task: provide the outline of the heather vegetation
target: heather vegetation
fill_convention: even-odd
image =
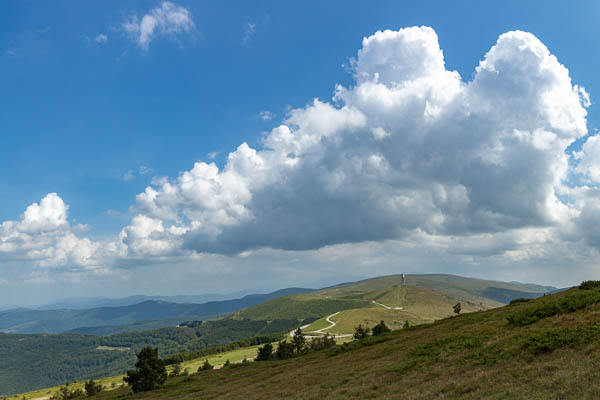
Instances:
[[[523,326],[531,324],[543,319],[559,314],[571,313],[588,306],[600,302],[600,285],[590,285],[585,282],[580,286],[580,291],[564,298],[558,298],[535,304],[516,311],[507,317],[509,323],[515,326]]]

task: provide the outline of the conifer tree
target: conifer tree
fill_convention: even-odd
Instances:
[[[167,379],[167,372],[164,363],[158,356],[158,350],[149,346],[142,349],[137,355],[137,361],[135,365],[136,369],[127,371],[127,375],[123,379],[131,387],[134,392],[148,391],[153,390],[164,384]]]

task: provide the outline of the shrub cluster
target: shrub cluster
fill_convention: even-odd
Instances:
[[[513,305],[525,303],[530,301],[532,299],[524,298],[517,298],[510,301],[509,305]]]
[[[294,333],[291,342],[284,339],[285,340],[279,340],[276,351],[272,345],[273,344],[268,343],[258,349],[258,354],[254,361],[265,361],[275,359],[286,359],[311,352],[322,350],[335,346],[336,342],[334,337],[327,334],[325,336],[313,338],[309,341],[307,341],[305,336],[299,327]]]
[[[545,353],[549,353],[557,349],[564,347],[573,347],[580,344],[587,343],[597,340],[600,329],[597,325],[590,327],[585,327],[562,329],[553,329],[536,333],[529,336],[521,346],[521,349],[529,352],[534,355]]]
[[[177,364],[182,362],[199,358],[214,354],[216,354],[231,351],[240,348],[258,345],[273,342],[279,340],[284,334],[273,334],[271,335],[265,335],[257,336],[247,339],[237,341],[221,346],[205,349],[201,349],[189,351],[171,355],[163,359],[163,362],[167,365]]]
[[[198,372],[211,370],[214,369],[214,366],[209,363],[207,358],[204,363],[198,368]]]
[[[67,383],[65,385],[60,387],[59,391],[54,395],[50,397],[50,400],[68,400],[75,399],[75,398],[83,396],[84,393],[82,389],[78,388],[78,389],[71,390],[69,386],[71,384]]]
[[[514,326],[525,326],[536,322],[544,318],[550,317],[559,314],[570,313],[600,302],[600,291],[593,291],[588,290],[581,292],[577,292],[562,298],[546,302],[522,309],[508,316],[507,319],[510,324]]]
[[[588,281],[584,281],[579,285],[579,289],[586,290],[596,289],[600,288],[600,281],[594,281],[590,280]]]
[[[89,396],[93,396],[95,395],[103,390],[103,386],[92,379],[88,381],[87,381],[84,386],[86,394]]]

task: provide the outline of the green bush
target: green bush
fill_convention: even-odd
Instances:
[[[596,325],[597,326],[561,329],[551,329],[534,333],[528,336],[521,345],[521,349],[529,352],[534,355],[538,355],[544,353],[549,353],[563,347],[574,347],[578,345],[590,343],[597,340],[600,333],[600,327]]]
[[[373,336],[378,336],[385,333],[390,332],[390,328],[388,327],[387,326],[383,320],[381,320],[381,322],[373,327],[373,328],[372,332]]]
[[[214,369],[214,366],[209,363],[207,358],[204,363],[198,368],[198,372],[211,370]]]
[[[68,400],[75,399],[75,398],[83,396],[83,390],[78,388],[79,389],[71,390],[69,388],[69,382],[65,385],[60,387],[59,392],[54,395],[50,397],[50,400]]]
[[[367,327],[363,327],[361,323],[359,325],[355,327],[355,331],[352,337],[356,340],[364,339],[365,338],[370,334],[371,330]]]
[[[512,314],[507,317],[508,322],[512,325],[519,326],[523,326],[531,324],[536,322],[541,319],[549,317],[557,314],[561,311],[558,305],[553,303],[544,303],[539,305],[522,310]]]
[[[532,299],[524,298],[517,298],[510,301],[509,305],[514,305],[528,302]]]
[[[286,340],[283,340],[278,343],[278,347],[276,353],[276,358],[279,359],[287,359],[293,356],[294,354],[294,345]]]
[[[588,281],[584,281],[579,285],[579,289],[586,290],[596,289],[600,288],[600,281],[594,281],[590,280]]]
[[[600,291],[585,291],[583,292],[577,292],[562,298],[551,301],[547,301],[518,311],[508,316],[507,319],[510,324],[516,326],[525,326],[536,322],[544,318],[550,317],[555,315],[574,312],[589,306],[600,302]]]
[[[84,388],[85,386],[85,391],[88,396],[93,396],[102,391],[103,390],[103,386],[92,379],[86,382]]]
[[[181,369],[181,365],[179,364],[175,364],[170,374],[169,373],[169,377],[176,377],[180,375],[182,370]]]
[[[273,346],[269,343],[268,343],[258,349],[258,353],[256,359],[255,357],[255,361],[265,361],[269,360],[273,358]]]
[[[327,349],[332,347],[336,345],[335,337],[334,336],[330,336],[327,334],[324,336],[320,337],[316,337],[311,340],[309,345],[311,351],[317,351]]]

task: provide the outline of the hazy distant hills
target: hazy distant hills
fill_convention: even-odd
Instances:
[[[298,288],[287,288],[267,294],[253,294],[237,299],[218,301],[212,301],[200,304],[178,304],[164,301],[148,300],[136,304],[112,307],[99,307],[87,309],[33,310],[13,310],[0,312],[0,332],[11,333],[60,333],[68,331],[90,334],[108,334],[120,331],[149,329],[164,326],[175,325],[184,320],[205,319],[233,312],[241,308],[247,307],[280,297],[295,294],[312,292],[312,289]],[[123,329],[115,328],[123,325]]]
[[[68,298],[58,302],[34,307],[30,307],[30,309],[43,310],[53,310],[64,309],[79,310],[103,307],[116,307],[133,305],[141,303],[149,300],[173,303],[191,303],[200,304],[208,302],[236,299],[252,294],[252,291],[246,290],[227,294],[219,294],[211,293],[207,294],[191,295],[158,296],[140,295],[135,295],[122,298],[115,298],[97,297],[93,298],[79,297]]]

